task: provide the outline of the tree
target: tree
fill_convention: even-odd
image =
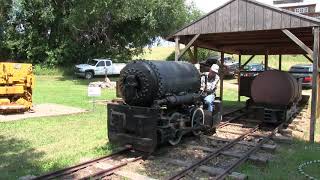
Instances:
[[[192,4],[189,6],[185,4],[185,0],[93,0],[89,1],[85,0],[20,0],[19,7],[11,11],[10,24],[6,27],[5,40],[6,48],[8,48],[12,57],[16,59],[26,59],[34,63],[40,63],[48,65],[55,65],[65,63],[73,63],[86,60],[90,58],[104,57],[108,57],[121,60],[129,60],[135,55],[142,53],[144,47],[151,44],[159,37],[165,37],[183,25],[199,17],[201,13]]]
[[[9,51],[5,48],[4,39],[4,32],[7,22],[9,18],[9,12],[11,11],[11,7],[12,1],[10,0],[0,0],[0,56],[5,57],[6,57],[9,55],[5,52]]]

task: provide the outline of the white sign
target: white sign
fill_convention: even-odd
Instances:
[[[89,86],[88,89],[88,96],[91,97],[97,97],[101,96],[101,88],[99,87],[95,87]]]

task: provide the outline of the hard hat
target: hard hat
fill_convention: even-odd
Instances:
[[[219,66],[217,64],[213,64],[210,69],[212,71],[218,73],[219,71]]]

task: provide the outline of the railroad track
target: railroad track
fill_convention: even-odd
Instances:
[[[273,127],[266,127],[263,125],[250,122],[246,124],[242,118],[248,114],[245,108],[241,108],[223,115],[223,120],[217,130],[218,134],[222,134],[225,139],[218,136],[204,137],[213,142],[220,142],[215,146],[211,146],[210,143],[200,143],[200,141],[196,140],[196,146],[188,148],[204,151],[205,156],[200,159],[191,160],[194,155],[188,156],[187,162],[182,160],[185,158],[177,159],[177,150],[172,150],[174,157],[165,158],[166,154],[165,153],[156,155],[153,158],[163,159],[168,166],[173,165],[183,167],[181,171],[175,173],[167,179],[179,179],[191,176],[193,180],[194,176],[198,177],[194,172],[203,172],[213,179],[224,179],[235,171],[234,170],[247,160],[251,160],[258,156],[252,155],[259,150],[274,150],[276,145],[272,143],[267,143],[281,128],[283,124]],[[37,177],[33,179],[111,179],[115,177],[120,170],[118,169],[145,158],[141,154],[131,152],[132,148],[131,147],[127,147],[109,155],[74,166]],[[236,149],[240,146],[246,147],[241,153],[233,151],[232,149]],[[234,158],[231,162],[225,162],[224,158]],[[182,144],[182,149],[187,146]],[[223,166],[220,165],[221,162],[225,163]],[[205,174],[200,173],[200,177]],[[264,132],[260,132],[262,128]],[[104,163],[105,167],[101,167]],[[126,178],[130,179],[130,175]],[[164,176],[160,176],[161,180]],[[262,159],[255,159],[259,161]]]
[[[43,175],[36,177],[32,180],[40,180],[63,179],[79,179],[83,180],[88,179],[99,179],[108,177],[114,174],[115,171],[127,165],[132,162],[138,161],[143,159],[145,156],[137,152],[132,151],[132,147],[125,147],[109,155],[99,158],[92,160],[70,167],[56,171]]]
[[[211,161],[220,156],[223,156],[227,150],[229,150],[233,147],[238,144],[247,137],[253,135],[258,129],[262,127],[261,125],[255,125],[244,133],[233,140],[225,144],[217,149],[208,150],[206,151],[210,151],[210,153],[202,159],[198,160],[187,167],[168,178],[168,180],[175,180],[180,179],[186,176],[190,173],[209,163]],[[257,151],[276,134],[283,125],[284,124],[280,124],[272,129],[267,135],[261,136],[259,137],[259,141],[255,145],[251,147],[234,161],[226,168],[221,170],[221,167],[219,174],[211,178],[213,179],[222,180],[220,179],[225,179],[229,174],[230,173],[238,167],[244,162],[249,159],[249,157]],[[232,125],[232,123],[229,123],[229,124],[225,126]]]
[[[240,118],[248,114],[247,110],[246,112],[246,107],[242,107],[242,108],[237,109],[228,113],[225,113],[223,116],[223,121],[220,123],[218,127],[220,128],[226,126],[232,122],[239,119]]]

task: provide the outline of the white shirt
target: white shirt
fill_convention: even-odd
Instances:
[[[208,91],[215,91],[217,87],[219,80],[220,82],[220,77],[216,74],[214,79],[209,80],[207,77],[207,92]],[[206,77],[202,76],[201,81],[201,86],[203,90],[205,86],[205,78]],[[205,75],[207,76],[207,74]]]

